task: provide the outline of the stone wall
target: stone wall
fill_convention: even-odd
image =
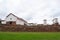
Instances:
[[[8,24],[12,25],[16,25],[16,22],[14,21],[10,21],[6,23],[6,24],[10,25]]]
[[[60,32],[60,25],[41,25],[33,26],[21,25],[12,25],[4,24],[0,24],[0,31],[4,31],[15,32]]]

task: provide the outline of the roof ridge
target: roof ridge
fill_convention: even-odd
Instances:
[[[10,14],[9,13],[7,17],[12,14],[14,16],[18,19],[23,21],[26,22],[28,22],[24,20],[24,19],[17,16],[11,13]]]

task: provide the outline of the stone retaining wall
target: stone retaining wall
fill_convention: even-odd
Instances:
[[[15,32],[60,32],[60,25],[41,25],[33,26],[21,25],[10,25],[4,24],[0,24],[0,31],[4,31]]]

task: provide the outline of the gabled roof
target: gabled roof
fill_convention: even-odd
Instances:
[[[12,15],[16,17],[18,19],[23,21],[27,23],[27,21],[23,20],[25,19],[20,18],[15,15],[11,13],[8,15],[7,14],[7,18],[9,15]]]

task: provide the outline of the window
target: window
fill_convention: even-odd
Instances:
[[[12,18],[9,19],[12,20]]]

